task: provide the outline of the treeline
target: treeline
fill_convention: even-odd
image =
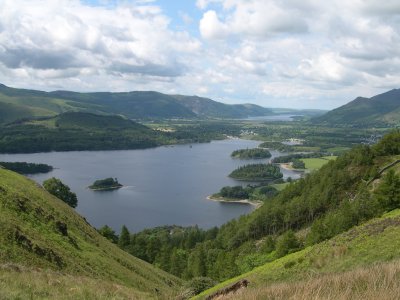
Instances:
[[[213,195],[213,197],[222,197],[226,199],[242,199],[263,200],[275,196],[278,192],[274,187],[267,185],[263,185],[257,186],[247,185],[246,187],[240,186],[226,186],[221,188],[219,192]]]
[[[257,147],[262,148],[266,148],[280,151],[281,152],[293,152],[294,150],[293,146],[283,144],[283,143],[275,141],[267,141],[262,143]]]
[[[250,164],[239,167],[229,174],[229,177],[240,180],[256,181],[269,180],[277,179],[283,177],[279,167],[271,164]]]
[[[53,167],[49,165],[45,164],[30,163],[22,162],[0,162],[0,166],[1,166],[9,170],[22,174],[32,174],[43,173],[47,173],[53,170]]]
[[[269,158],[271,157],[271,153],[266,149],[259,148],[255,148],[253,149],[244,149],[236,150],[231,153],[231,157],[235,158],[244,159],[260,159]]]
[[[231,187],[230,186],[226,186],[222,188],[221,189],[219,193],[214,195],[214,196],[221,197],[229,199],[245,199],[249,198],[249,196],[253,189],[250,187],[235,186]]]
[[[145,126],[117,116],[102,116],[84,113],[67,113],[33,123],[26,122],[11,124],[0,128],[0,153],[28,153],[58,151],[107,150],[121,150],[150,148],[162,145],[185,143],[209,142],[214,139],[224,139],[226,134],[236,135],[239,131],[239,127],[231,124],[214,123],[188,124],[178,126],[174,132],[164,132],[153,130]]]
[[[272,163],[288,163],[292,162],[297,159],[297,160],[307,158],[319,158],[325,156],[326,156],[326,154],[321,152],[317,152],[313,153],[299,153],[282,156],[276,157],[272,160]]]
[[[360,146],[341,156],[335,161],[331,161],[318,171],[289,184],[287,188],[272,199],[265,201],[264,205],[253,213],[231,221],[218,228],[203,230],[196,228],[159,228],[147,230],[130,236],[130,242],[123,248],[131,253],[183,278],[191,278],[199,276],[207,276],[217,280],[224,280],[250,270],[259,265],[333,236],[382,213],[400,207],[400,176],[393,171],[387,171],[373,188],[367,185],[368,180],[377,176],[379,169],[392,161],[390,155],[400,155],[400,132],[396,131],[384,137],[376,146]],[[298,235],[297,231],[310,227],[307,234]]]

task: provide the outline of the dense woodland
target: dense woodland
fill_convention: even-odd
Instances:
[[[239,135],[239,128],[234,125],[226,124],[222,122],[191,122],[177,125],[175,130],[171,132],[158,131],[118,116],[103,116],[85,113],[65,113],[58,116],[46,118],[40,120],[19,122],[0,127],[0,153],[27,153],[57,151],[106,150],[120,150],[149,148],[164,145],[184,143],[210,142],[212,140],[225,138],[225,134]]]
[[[103,190],[114,189],[122,187],[122,183],[121,185],[115,177],[115,179],[110,177],[111,178],[100,179],[102,180],[96,180],[93,184],[89,186],[90,189],[95,190]]]
[[[269,158],[271,157],[271,153],[266,149],[259,148],[255,148],[253,149],[244,149],[236,150],[232,152],[231,157],[235,158],[244,159],[262,159]]]
[[[43,173],[47,173],[53,170],[53,167],[49,165],[45,164],[30,163],[22,162],[0,162],[0,166],[1,166],[9,170],[22,174],[32,174]]]
[[[380,215],[384,212],[400,207],[400,176],[391,169],[381,176],[378,186],[368,185],[370,179],[379,178],[379,169],[394,161],[393,155],[400,155],[400,131],[395,131],[385,136],[378,144],[371,146],[358,146],[340,157],[335,161],[331,161],[320,170],[292,183],[275,197],[265,202],[263,206],[251,214],[229,222],[219,228],[204,230],[194,227],[183,228],[174,226],[149,229],[128,236],[125,228],[124,241],[119,245],[127,251],[176,275],[186,279],[201,276],[207,276],[216,280],[224,280],[250,270],[259,265],[329,238],[367,220]],[[298,234],[299,230],[307,228],[306,234]]]
[[[239,180],[256,181],[271,180],[278,179],[284,177],[280,171],[279,167],[271,164],[250,164],[241,166],[229,174],[228,176]]]

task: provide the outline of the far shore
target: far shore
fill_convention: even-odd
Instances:
[[[301,172],[305,172],[305,169],[294,169],[290,163],[278,163],[278,165],[284,169],[292,171]]]
[[[210,195],[205,199],[217,202],[230,203],[235,203],[246,204],[254,206],[256,210],[257,209],[260,208],[263,204],[263,202],[261,201],[245,199],[235,200],[228,200],[221,197],[217,198]]]

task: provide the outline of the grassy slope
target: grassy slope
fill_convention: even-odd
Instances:
[[[243,278],[249,279],[250,287],[243,292],[243,299],[250,297],[264,299],[271,292],[279,287],[277,284],[285,284],[288,290],[292,286],[297,284],[301,286],[302,280],[307,279],[310,284],[314,281],[323,279],[322,275],[327,275],[325,279],[329,281],[336,274],[336,281],[339,282],[341,275],[351,277],[340,273],[362,268],[357,271],[362,273],[373,264],[380,263],[376,267],[384,273],[386,268],[392,268],[387,262],[393,260],[398,277],[400,273],[400,268],[396,262],[400,257],[400,241],[398,237],[400,233],[400,210],[395,210],[381,217],[354,228],[329,240],[284,257],[255,269],[249,272],[221,283],[211,289],[204,292],[194,299],[200,299]],[[288,299],[295,296],[287,293],[284,297],[276,299]],[[343,285],[349,289],[349,284],[344,281]],[[385,291],[390,294],[390,289]],[[389,298],[382,295],[383,299]],[[292,288],[293,293],[297,290]]]
[[[330,161],[328,160],[333,160],[337,158],[337,156],[325,156],[327,157],[317,158],[311,158],[301,159],[305,164],[305,168],[311,171],[313,171],[319,169],[324,165]]]
[[[75,211],[28,179],[13,172],[0,169],[0,265],[3,265],[0,269],[0,289],[5,295],[0,294],[0,298],[12,297],[21,293],[25,290],[32,293],[41,292],[49,293],[49,298],[55,298],[62,290],[75,289],[80,297],[79,291],[87,295],[96,295],[101,296],[100,286],[107,285],[116,287],[121,286],[121,293],[128,291],[133,296],[140,298],[155,298],[158,294],[168,297],[182,284],[180,280],[124,252],[104,238],[80,216]],[[21,273],[5,268],[4,264],[11,264],[32,270]],[[60,224],[65,224],[67,228],[67,235],[63,234]],[[46,270],[50,270],[63,272],[49,276]],[[35,279],[31,285],[29,277]],[[57,284],[52,284],[53,278]]]

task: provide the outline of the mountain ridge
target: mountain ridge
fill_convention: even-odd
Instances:
[[[329,112],[321,116],[314,118],[311,122],[333,125],[352,125],[356,126],[377,125],[388,125],[395,126],[400,124],[400,89],[394,89],[374,96],[369,98],[363,97],[358,97],[352,101]]]
[[[60,90],[48,92],[26,89],[20,89],[12,88],[2,84],[0,87],[0,103],[15,106],[26,113],[22,116],[40,117],[53,115],[69,111],[76,111],[89,112],[99,114],[119,114],[131,119],[188,118],[243,118],[255,116],[273,115],[272,109],[253,104],[226,104],[207,98],[197,96],[171,95],[153,91],[107,92],[98,92],[84,93]],[[12,121],[18,119],[18,116],[6,118],[0,116],[0,122]]]

